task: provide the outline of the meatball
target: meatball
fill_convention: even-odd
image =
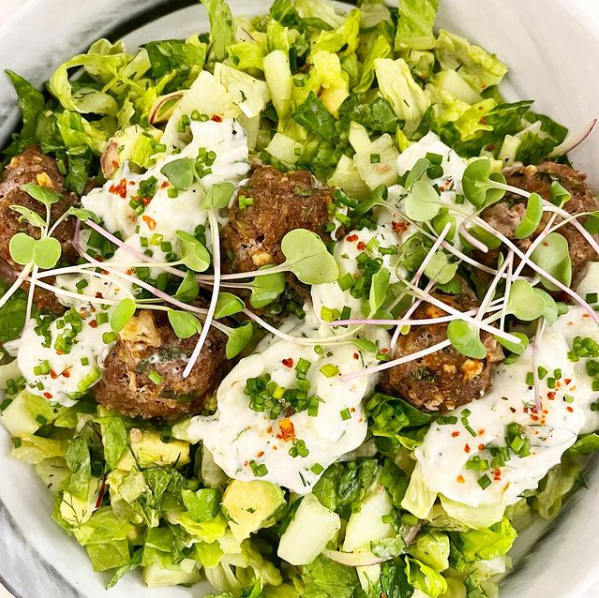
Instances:
[[[174,419],[189,414],[195,414],[207,408],[218,386],[231,367],[225,353],[226,337],[214,328],[210,330],[199,357],[187,379],[182,376],[188,360],[198,341],[198,335],[182,340],[176,336],[163,313],[156,314],[147,310],[141,312],[130,321],[104,361],[103,377],[94,390],[97,402],[126,416],[132,417]],[[154,371],[157,375],[158,384],[149,377]]]
[[[31,146],[21,154],[13,158],[7,167],[0,183],[0,275],[8,282],[14,281],[22,268],[12,260],[9,250],[10,239],[19,231],[39,239],[40,230],[25,222],[20,221],[20,215],[9,206],[18,205],[30,209],[46,220],[46,209],[44,205],[33,198],[20,187],[25,184],[35,184],[61,194],[63,198],[51,206],[51,222],[53,223],[72,206],[78,204],[77,196],[65,190],[64,179],[60,173],[55,160],[43,154],[37,146]],[[78,257],[73,244],[75,225],[75,218],[69,218],[59,225],[53,235],[62,245],[61,261],[74,263]],[[53,293],[36,287],[34,298],[38,308],[61,313],[64,309]]]
[[[545,199],[549,199],[552,182],[557,181],[570,192],[571,198],[563,208],[570,214],[599,210],[599,199],[585,182],[587,176],[565,165],[548,162],[537,166],[531,166],[509,169],[505,173],[508,184],[532,193],[537,193]],[[504,200],[485,209],[482,214],[482,218],[504,235],[511,239],[515,238],[514,234],[526,211],[526,201],[520,196],[510,194]],[[569,224],[557,230],[568,242],[573,271],[578,272],[590,261],[596,260],[598,256],[590,245],[575,227]],[[516,241],[517,246],[523,251],[527,250],[533,241],[547,225],[550,215],[545,213],[537,230],[529,238]],[[497,252],[491,252],[484,261],[488,263],[497,257]],[[578,220],[584,224],[585,218]],[[599,234],[595,237],[599,242]]]
[[[380,383],[381,389],[390,394],[397,394],[416,407],[436,411],[448,411],[479,399],[491,384],[491,379],[496,365],[503,357],[503,351],[491,334],[483,332],[480,337],[488,352],[485,359],[479,360],[466,357],[451,346],[421,358],[385,371]],[[394,359],[424,350],[447,339],[447,323],[425,325],[412,327],[409,333],[400,337],[392,355]],[[447,295],[433,292],[434,297],[446,304],[461,311],[467,311],[478,306],[478,302],[468,288],[460,295]],[[414,311],[413,319],[437,318],[448,314],[443,310],[430,304],[423,304]]]
[[[281,241],[286,234],[294,229],[303,228],[322,235],[329,219],[328,206],[333,201],[331,189],[320,186],[308,171],[299,171],[283,173],[270,166],[261,166],[256,169],[246,185],[239,190],[238,198],[244,196],[252,201],[251,205],[241,206],[236,202],[229,212],[229,222],[222,232],[222,242],[230,261],[230,268],[235,271],[244,272],[253,271],[265,265],[282,263],[285,259],[281,249]]]

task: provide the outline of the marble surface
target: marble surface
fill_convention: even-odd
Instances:
[[[596,0],[571,0],[571,4],[579,11],[583,14],[593,28],[599,27],[599,2]],[[17,10],[27,2],[27,0],[0,0],[0,25],[4,24],[10,17]],[[597,588],[585,596],[580,598],[599,598],[599,588]],[[12,598],[10,594],[0,585],[0,598]],[[530,0],[536,2],[542,0]]]

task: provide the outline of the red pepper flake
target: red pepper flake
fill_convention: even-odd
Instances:
[[[357,244],[357,249],[361,251],[363,251],[366,247],[365,243],[361,241]]]
[[[408,228],[408,223],[404,221],[393,221],[392,224],[393,231],[397,233],[401,233],[405,232]]]
[[[97,328],[98,324],[96,320],[93,320],[89,322],[90,327],[94,329]]]
[[[272,433],[273,429],[272,425],[271,427],[270,425],[266,430],[267,433],[270,434]]]
[[[536,415],[532,415],[530,416],[532,421],[536,421],[535,422],[539,420],[539,417]]]
[[[286,358],[282,360],[282,364],[287,367],[289,368],[293,367],[293,363],[294,363],[292,358]]]
[[[66,378],[70,378],[71,374],[69,369],[68,368],[64,370],[63,371],[61,375]]]
[[[568,412],[573,413],[574,411],[573,407],[569,406],[566,407],[566,408]]]
[[[459,431],[455,431],[450,435],[455,438],[459,436],[460,434],[460,432]]]
[[[122,198],[126,198],[127,194],[127,179],[123,179],[117,184],[110,185],[109,192]]]
[[[353,356],[354,359],[357,360],[359,359],[359,355],[358,353],[354,353]]]
[[[483,444],[479,444],[478,446],[478,450],[481,451],[483,451],[485,449],[485,445]]]
[[[46,399],[52,399],[53,397],[53,395],[52,394],[48,392],[44,392],[43,395]]]
[[[470,453],[471,452],[471,448],[470,448],[469,444],[465,444],[464,449],[464,450],[466,453]]]
[[[262,458],[260,457],[264,456],[265,452],[263,451],[259,451],[256,456],[258,457],[256,458]]]
[[[170,185],[171,184],[167,181],[164,181],[161,185],[161,189],[165,189],[169,187]]]
[[[465,483],[465,480],[463,476],[461,475],[459,475],[456,479],[457,482],[461,484]]]
[[[479,429],[477,434],[481,436],[485,434],[485,430],[483,429]]]
[[[221,116],[217,115],[213,115],[211,118],[212,121],[220,123],[223,120]]]
[[[96,292],[95,294],[95,298],[101,298],[99,299],[103,298],[103,294],[100,292]]]
[[[57,356],[58,355],[64,355],[65,353],[64,351],[60,349],[56,349]]]
[[[346,241],[350,242],[354,242],[358,240],[358,235],[354,234],[350,235],[349,234],[346,238]]]
[[[547,396],[549,400],[554,400],[556,393],[553,391],[551,391],[547,393]]]
[[[283,419],[279,424],[280,434],[276,437],[282,439],[287,442],[293,440],[295,437],[295,431],[293,423],[288,419]]]
[[[380,352],[383,354],[385,354],[389,353],[389,349],[387,348],[382,348]]]
[[[56,379],[58,378],[58,374],[53,370],[50,371],[50,376],[52,379]]]
[[[354,412],[356,412],[356,408],[354,407],[353,407],[349,410],[353,413]]]
[[[248,467],[249,465],[249,461],[245,461],[243,465],[244,467]]]
[[[567,379],[564,379],[564,383],[567,385],[569,385],[572,381],[573,380],[569,378],[565,378]]]
[[[278,450],[278,447],[275,445],[273,445],[272,448],[272,450]]]

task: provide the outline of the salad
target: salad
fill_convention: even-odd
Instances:
[[[0,185],[0,263],[1,421],[11,435],[13,457],[32,465],[54,498],[53,518],[87,553],[95,571],[105,573],[107,589],[137,569],[148,587],[191,585],[207,580],[221,598],[479,598],[496,596],[518,534],[538,518],[552,519],[582,477],[584,457],[599,448],[599,200],[566,155],[592,131],[575,134],[533,108],[533,101],[508,102],[498,88],[509,69],[497,56],[448,31],[434,29],[438,0],[401,0],[394,9],[381,0],[364,0],[345,12],[324,0],[275,0],[268,14],[252,18],[232,14],[224,0],[201,0],[210,18],[210,31],[182,40],[153,40],[134,52],[104,38],[57,68],[42,92],[11,71],[23,121],[5,150]]]

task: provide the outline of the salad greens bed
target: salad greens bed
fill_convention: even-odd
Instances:
[[[385,188],[397,183],[396,161],[400,153],[432,131],[464,159],[484,158],[471,163],[463,179],[468,201],[480,208],[506,192],[496,175],[506,163],[537,164],[549,158],[565,160],[560,151],[568,130],[533,110],[531,101],[506,102],[497,88],[508,69],[496,56],[447,31],[433,32],[439,0],[401,0],[395,9],[378,0],[364,0],[345,15],[321,0],[275,0],[268,14],[255,18],[233,17],[224,0],[202,0],[210,17],[211,31],[182,40],[153,41],[131,54],[121,44],[102,40],[57,68],[43,93],[10,71],[22,113],[22,125],[4,152],[5,164],[34,143],[56,159],[70,191],[83,195],[91,178],[100,185],[126,161],[137,173],[156,165],[156,155],[166,150],[163,129],[183,95],[203,71],[218,71],[242,112],[238,119],[247,132],[251,156],[284,171],[307,169],[320,180],[340,189],[336,226],[368,227],[368,214],[385,199]],[[309,496],[298,496],[260,478],[250,482],[228,479],[205,448],[180,439],[170,425],[124,417],[101,406],[88,394],[69,407],[52,406],[46,399],[24,391],[25,381],[14,362],[1,368],[5,394],[3,420],[13,435],[13,457],[31,464],[55,497],[53,517],[86,550],[95,570],[105,572],[109,589],[129,572],[140,568],[147,586],[190,585],[205,579],[224,597],[271,598],[421,597],[478,598],[496,596],[495,574],[505,571],[515,537],[534,517],[553,518],[581,476],[583,455],[599,447],[597,434],[583,437],[533,492],[528,490],[497,524],[477,527],[436,503],[428,520],[419,519],[402,507],[414,465],[412,454],[432,424],[445,417],[414,408],[401,399],[377,392],[366,402],[370,439],[360,450],[327,468]],[[18,290],[0,307],[0,343],[19,338],[26,318],[27,295]],[[526,323],[560,308],[547,294],[538,314],[538,296],[529,285],[513,291],[513,314]],[[381,523],[380,504],[392,504],[382,523],[392,526],[393,535],[372,543],[366,553],[341,551],[343,533],[357,537]],[[319,271],[291,254],[279,272],[291,271],[309,285],[326,279],[329,255],[318,245],[309,257],[322,263]],[[454,221],[437,205],[406,202],[406,212],[415,222],[431,221],[439,236]],[[28,240],[12,248],[20,263],[53,268],[60,256],[48,242],[42,258]],[[265,307],[283,293],[282,279],[273,274],[253,284],[252,306]],[[480,354],[479,332],[457,322],[449,332],[452,344],[473,358]],[[433,245],[425,236],[415,236],[401,258],[408,272],[416,272]],[[195,238],[180,238],[189,245],[183,264],[199,273],[207,268],[211,257]],[[384,303],[389,284],[373,275],[361,297],[370,297],[373,317]],[[227,328],[229,357],[240,354],[251,341],[251,327]],[[458,266],[439,253],[438,263],[426,273],[441,285],[451,284]],[[202,329],[194,317],[175,311],[168,313],[173,327],[183,339]],[[180,162],[165,173],[176,188],[188,188],[196,175]],[[531,196],[520,239],[533,234],[542,210]],[[135,303],[122,302],[112,316],[113,330],[120,331],[135,312]],[[220,187],[209,197],[214,209],[227,204],[234,188]],[[232,316],[240,311],[236,297],[224,294],[219,313]],[[435,164],[425,159],[404,187],[415,185]],[[322,553],[313,549],[330,530],[342,530]],[[281,555],[313,555],[306,565],[292,567]],[[561,262],[545,266],[558,280],[568,279]],[[192,275],[178,296],[196,298]],[[93,228],[93,216],[81,209],[76,215]],[[503,339],[514,360],[521,348]],[[304,230],[296,244],[310,243]],[[45,196],[35,198],[50,204],[57,199]]]

